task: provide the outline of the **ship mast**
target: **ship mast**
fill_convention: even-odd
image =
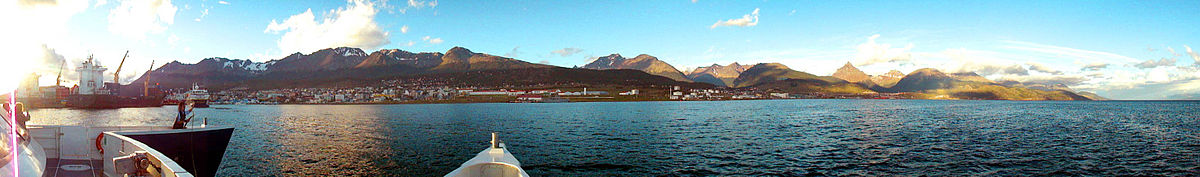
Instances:
[[[118,67],[114,72],[114,83],[117,83],[115,84],[120,85],[119,76],[119,74],[124,63],[126,58],[128,57],[128,53],[129,51],[127,50]]]
[[[144,75],[146,79],[144,81],[144,91],[143,96],[149,96],[149,82],[151,78],[151,75],[150,75],[154,67],[154,60],[152,60],[151,66]]]

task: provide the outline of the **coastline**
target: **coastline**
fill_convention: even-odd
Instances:
[[[978,101],[1019,101],[1023,102],[1032,101],[1085,101],[1083,102],[1092,101],[1102,102],[1105,101],[1122,101],[1145,102],[1172,101],[1186,102],[1191,101],[1200,101],[1200,100],[997,100],[975,99],[871,99],[849,98],[776,98],[774,99],[764,98],[762,99],[723,99],[701,100],[682,100],[660,99],[626,100],[592,100],[580,101],[572,100],[568,102],[557,102],[560,103],[594,102],[681,102],[704,101],[741,101],[764,100],[923,100],[946,101],[961,101],[965,100]],[[212,105],[300,105],[393,105],[416,104],[460,104],[483,103],[515,103],[519,104],[536,103],[547,103],[545,102],[525,102],[503,101],[476,101],[454,100],[432,100],[428,101],[387,102],[369,102],[347,103],[259,103],[231,104],[219,103],[221,104],[209,103]]]

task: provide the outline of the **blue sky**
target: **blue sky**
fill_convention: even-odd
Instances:
[[[1185,49],[1200,45],[1200,22],[1200,1],[745,1],[450,1],[297,1],[23,0],[0,5],[0,15],[11,23],[39,28],[4,29],[5,37],[17,38],[5,52],[24,53],[26,58],[50,58],[24,62],[32,68],[12,71],[52,73],[46,63],[57,58],[72,64],[92,53],[106,65],[118,62],[125,49],[132,52],[126,66],[144,71],[154,59],[158,65],[174,60],[190,64],[211,56],[266,61],[297,52],[308,53],[324,47],[351,46],[372,50],[396,48],[416,52],[443,52],[456,45],[480,52],[567,67],[586,64],[590,59],[614,53],[630,56],[650,53],[682,70],[713,64],[779,62],[801,71],[827,76],[847,61],[853,63],[869,74],[879,74],[895,69],[906,73],[921,68],[936,68],[947,72],[974,71],[994,80],[1064,83],[1076,89],[1097,92],[1104,96],[1123,99],[1173,99],[1200,96],[1200,67],[1194,63],[1200,56]],[[139,72],[121,73],[124,81],[132,80]],[[43,74],[42,84],[53,83],[53,74]]]

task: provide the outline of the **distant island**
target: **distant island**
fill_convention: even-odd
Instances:
[[[295,53],[283,58],[264,62],[255,62],[243,59],[207,58],[193,64],[170,62],[143,75],[133,82],[140,83],[149,77],[154,84],[178,94],[197,83],[214,92],[213,102],[235,104],[344,104],[498,102],[617,101],[708,100],[815,98],[1011,100],[1107,100],[1101,96],[1088,92],[1076,92],[1062,84],[1046,83],[1023,83],[1015,81],[992,81],[972,72],[945,73],[931,68],[920,69],[907,74],[894,70],[878,75],[868,75],[849,63],[841,67],[831,76],[819,76],[795,70],[778,63],[712,65],[695,69],[685,73],[651,55],[643,54],[629,59],[617,54],[601,57],[582,67],[569,68],[533,63],[511,58],[474,52],[462,47],[454,47],[444,53],[436,52],[415,53],[396,49],[388,49],[367,53],[358,48],[341,47],[324,49],[309,54]]]

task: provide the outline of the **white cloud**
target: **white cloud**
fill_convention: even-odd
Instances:
[[[177,45],[179,40],[180,40],[179,37],[173,34],[171,34],[167,39],[168,44],[172,46],[176,46]]]
[[[961,48],[957,49],[948,49],[938,54],[953,60],[943,65],[944,71],[953,72],[974,72],[982,76],[1001,75],[1013,75],[1020,76],[1029,75],[1029,72],[1022,65],[1009,62],[1002,53],[992,51],[974,50]]]
[[[1139,62],[1139,60],[1129,57],[1112,53],[1086,50],[1057,46],[1018,41],[1001,41],[1009,44],[1011,44],[1003,47],[1006,48],[1042,53],[1052,55],[1049,57],[1066,57],[1091,61],[1099,61],[1111,63],[1118,63]]]
[[[178,10],[178,8],[172,4],[170,0],[125,0],[120,2],[118,6],[110,11],[108,18],[108,30],[115,34],[139,40],[144,39],[146,34],[151,33],[160,33],[166,30],[167,26],[173,24],[175,15]]]
[[[1190,46],[1184,45],[1187,54],[1194,60],[1194,64],[1192,65],[1200,66],[1200,54],[1199,54],[1191,49]]]
[[[408,7],[418,8],[427,7],[433,8],[437,6],[438,4],[439,3],[435,0],[431,1],[409,0],[408,1]]]
[[[57,5],[57,2],[53,0],[17,0],[18,5],[25,6],[37,6],[48,5],[52,6]]]
[[[401,32],[403,33],[407,33],[409,31],[409,27],[406,25],[405,25],[401,27]]]
[[[582,49],[577,48],[573,48],[567,47],[569,48],[565,48],[557,50],[552,51],[551,53],[561,55],[559,56],[565,57],[569,56],[582,52]]]
[[[296,14],[281,22],[273,20],[264,31],[266,33],[286,31],[278,42],[279,47],[283,53],[309,52],[332,47],[352,47],[363,48],[367,50],[373,50],[379,47],[391,43],[388,39],[389,32],[382,30],[375,21],[375,16],[378,12],[373,3],[362,0],[351,0],[345,7],[330,11],[331,15],[322,19],[316,19],[310,8],[303,13]]]
[[[415,45],[415,42],[413,41],[408,41],[406,44],[406,46],[411,46]]]
[[[33,71],[43,75],[48,75],[52,74],[57,75],[59,71],[64,72],[64,76],[69,75],[75,75],[71,73],[75,70],[69,68],[65,65],[67,61],[65,57],[46,45],[42,45],[42,56],[38,63],[32,66],[38,67]]]
[[[219,4],[229,5],[230,3],[226,1],[218,1]]]
[[[515,47],[509,52],[503,55],[506,57],[513,58],[514,58],[518,57],[519,51],[517,50],[521,47],[518,46],[516,47]]]
[[[1063,74],[1064,72],[1052,68],[1048,66],[1044,65],[1040,63],[1030,62],[1026,63],[1026,65],[1028,65],[1030,70],[1032,70],[1036,71],[1050,74],[1059,75]]]
[[[1171,55],[1176,56],[1182,56],[1181,54],[1176,52],[1173,48],[1169,47],[1167,47],[1167,49]]]
[[[426,36],[421,39],[424,41],[426,41],[431,44],[439,44],[443,42],[445,42],[440,38],[434,38],[430,36]]]
[[[1176,92],[1180,92],[1191,93],[1200,92],[1200,79],[1196,79],[1198,80],[1193,80],[1185,81],[1177,85],[1170,89],[1171,90]]]
[[[759,9],[757,8],[750,14],[745,15],[741,18],[724,20],[725,21],[719,20],[709,28],[712,29],[721,26],[738,26],[742,27],[755,26],[758,24],[759,16]]]
[[[1172,66],[1176,63],[1177,59],[1173,58],[1163,58],[1159,60],[1149,60],[1141,62],[1134,64],[1134,66],[1141,69],[1154,68],[1161,66]]]
[[[1153,68],[1146,74],[1146,78],[1144,79],[1146,82],[1155,83],[1159,83],[1170,82],[1171,80],[1170,73],[1167,69],[1161,68]]]
[[[853,56],[855,65],[865,66],[880,63],[910,61],[912,57],[911,49],[914,47],[911,43],[902,48],[894,48],[889,44],[877,44],[875,40],[881,36],[877,34],[868,38],[867,42],[860,44],[856,47],[857,53]]]
[[[696,3],[699,1],[697,0],[691,0],[692,3]]]
[[[1106,63],[1098,62],[1094,63],[1090,63],[1085,65],[1080,69],[1083,70],[1089,70],[1093,71],[1102,69],[1106,68],[1111,64]]]
[[[205,17],[209,14],[209,10],[210,9],[206,8],[201,11],[201,15],[193,20],[197,22],[198,22],[202,21],[204,17]]]
[[[4,27],[0,27],[0,39],[4,39],[0,44],[0,52],[6,55],[5,59],[0,59],[6,63],[0,67],[0,75],[7,76],[25,76],[31,72],[42,73],[41,84],[49,83],[53,84],[53,73],[57,73],[58,65],[45,62],[65,55],[69,59],[73,51],[62,46],[78,45],[77,38],[68,33],[68,23],[72,17],[85,11],[90,7],[88,0],[26,1],[5,1],[0,4],[0,22],[4,23]],[[0,77],[0,93],[15,89],[18,83],[24,77]],[[46,68],[52,68],[53,72],[47,75]],[[69,71],[70,66],[66,66]]]
[[[1081,76],[1059,75],[1052,75],[1048,76],[1042,75],[1032,75],[1030,76],[1007,76],[999,80],[1013,80],[1018,81],[1025,84],[1042,84],[1046,85],[1061,84],[1067,85],[1068,87],[1081,84],[1088,79]]]

